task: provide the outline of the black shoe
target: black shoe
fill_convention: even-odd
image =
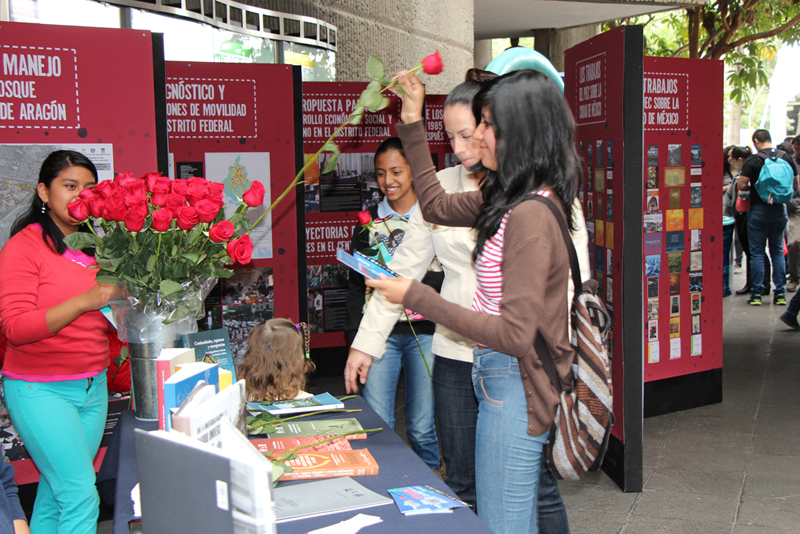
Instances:
[[[771,289],[769,288],[768,288],[763,292],[762,296],[769,296],[770,294]]]
[[[736,291],[735,294],[738,295],[742,295],[749,294],[750,292],[750,285],[748,284],[741,289]]]

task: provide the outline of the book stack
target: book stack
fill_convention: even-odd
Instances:
[[[344,408],[344,404],[329,393],[322,394],[300,399],[274,401],[252,402],[247,403],[251,411],[265,411],[276,416],[305,413]]]
[[[466,506],[466,503],[444,493],[430,486],[412,486],[408,487],[398,488],[388,490],[402,514],[407,516],[440,513],[452,513],[453,509]]]

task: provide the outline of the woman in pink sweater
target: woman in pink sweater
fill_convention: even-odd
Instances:
[[[109,360],[106,332],[109,326],[99,309],[106,305],[115,290],[113,286],[95,282],[94,258],[85,252],[68,249],[63,237],[80,230],[80,223],[69,215],[67,207],[84,188],[92,188],[98,181],[94,164],[79,152],[57,151],[50,154],[42,164],[36,191],[30,209],[12,227],[10,239],[0,252],[0,271],[4,274],[0,288],[0,323],[8,342],[3,369],[6,399],[11,418],[27,449],[41,473],[31,524],[31,531],[41,534],[96,532],[99,505],[93,463],[105,426],[107,407],[106,370]]]

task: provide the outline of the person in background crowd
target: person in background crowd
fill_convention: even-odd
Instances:
[[[246,350],[241,362],[237,368],[237,377],[246,381],[247,400],[253,402],[296,399],[310,397],[310,394],[304,391],[308,374],[315,370],[315,365],[310,359],[310,351],[309,347],[310,333],[307,323],[292,323],[289,319],[273,318],[259,323],[250,331]]]
[[[775,288],[773,305],[786,305],[785,295],[786,273],[783,252],[783,239],[787,221],[785,204],[768,202],[760,197],[755,187],[765,161],[758,153],[748,157],[745,161],[737,183],[740,191],[749,191],[751,204],[748,214],[748,237],[750,242],[751,264],[751,296],[747,303],[754,306],[761,306],[761,298],[769,286],[769,279],[764,278],[764,267],[765,249],[768,243],[772,262],[772,277]],[[756,130],[753,134],[752,139],[757,151],[769,157],[775,157],[776,151],[772,147],[770,133],[766,130]],[[798,190],[798,174],[792,158],[787,154],[781,154],[782,159],[788,163],[792,169],[794,190]]]
[[[18,494],[18,487],[14,479],[14,467],[4,459],[0,459],[0,480],[3,486],[3,491],[0,495],[0,534],[31,534],[25,514],[20,505]]]
[[[481,120],[473,135],[482,150],[482,163],[488,170],[479,191],[447,194],[436,178],[421,117],[425,88],[413,73],[401,73],[402,100],[401,123],[396,126],[409,158],[424,218],[434,224],[473,227],[479,232],[474,255],[478,289],[471,310],[446,301],[421,283],[401,278],[369,280],[367,284],[380,290],[390,302],[415,309],[435,322],[476,341],[472,381],[480,403],[476,435],[476,485],[479,517],[497,534],[537,533],[538,487],[541,458],[553,419],[560,390],[571,387],[573,350],[569,342],[568,284],[569,260],[559,223],[543,202],[525,202],[533,193],[552,199],[575,232],[573,204],[579,186],[581,164],[575,148],[573,118],[558,86],[545,73],[520,69],[499,77],[485,86],[475,97],[473,111]],[[538,354],[533,342],[541,332],[549,354]],[[541,363],[546,357],[552,359],[556,371],[550,376]]]
[[[723,214],[734,217],[734,207],[730,200],[733,196],[727,194],[733,184],[735,170],[734,172],[731,168],[730,159],[730,152],[736,145],[731,145],[724,148],[723,167]],[[734,273],[738,274],[742,271],[743,247],[739,238],[739,234],[736,230],[734,234],[733,244],[735,253],[734,264]]]
[[[415,453],[434,471],[440,468],[438,439],[435,431],[433,386],[429,368],[433,365],[432,340],[435,324],[408,311],[407,316],[413,319],[413,331],[405,313],[396,319],[384,351],[375,355],[369,379],[364,385],[363,398],[393,429],[395,425],[395,410],[398,380],[403,369],[405,381],[405,404],[408,438]],[[393,137],[383,141],[376,151],[374,161],[378,185],[384,196],[382,202],[369,210],[371,230],[357,229],[352,240],[351,250],[360,252],[383,243],[391,257],[404,240],[409,221],[417,207],[417,198],[413,188],[411,172],[400,139]],[[351,270],[348,283],[346,333],[351,344],[358,330],[364,311],[369,309],[372,290],[367,288],[363,276]],[[426,266],[424,282],[439,291],[444,277],[438,262],[432,259]]]
[[[786,241],[788,250],[787,259],[787,267],[788,281],[786,287],[787,292],[793,292],[797,291],[800,280],[800,189],[796,189],[791,202],[786,204],[789,219],[787,224]],[[790,153],[797,169],[800,170],[800,135],[791,139],[791,144],[783,149]],[[785,148],[791,148],[791,150],[785,150]]]
[[[81,230],[81,223],[69,215],[68,206],[84,190],[97,184],[97,172],[93,163],[80,153],[62,150],[51,153],[42,164],[36,191],[29,210],[13,225],[10,238],[0,253],[0,271],[5,279],[14,282],[0,284],[0,318],[8,343],[3,369],[7,406],[14,425],[41,474],[30,529],[37,534],[96,533],[99,507],[93,463],[105,428],[108,400],[106,372],[109,362],[107,331],[110,325],[100,311],[118,292],[114,286],[95,282],[94,258],[85,252],[68,249],[63,237]]]

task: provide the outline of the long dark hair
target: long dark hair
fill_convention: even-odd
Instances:
[[[731,176],[734,174],[731,172],[730,164],[728,159],[731,151],[736,145],[730,145],[726,147],[725,146],[723,154],[724,154],[723,161],[723,175],[727,174]]]
[[[11,238],[29,225],[36,223],[40,224],[43,230],[43,239],[46,245],[60,255],[63,255],[67,248],[62,231],[43,209],[44,204],[36,191],[34,193],[30,208],[27,213],[18,218],[12,226],[10,233]],[[78,166],[86,169],[98,180],[96,167],[87,157],[78,152],[66,150],[59,150],[49,154],[42,164],[40,169],[38,183],[44,184],[49,190],[53,181],[58,175],[69,167]],[[80,226],[79,231],[89,231],[84,223]],[[87,253],[93,254],[93,250],[83,249]]]
[[[488,109],[496,142],[495,157],[499,169],[488,171],[481,185],[484,201],[474,227],[478,232],[477,246],[474,252],[475,259],[482,252],[485,242],[497,232],[504,214],[522,202],[529,193],[548,185],[561,203],[571,229],[576,230],[572,205],[580,184],[580,160],[574,145],[574,120],[559,88],[550,77],[538,71],[523,69],[503,75],[486,85],[476,96],[473,102],[473,112],[478,123],[484,107]]]

